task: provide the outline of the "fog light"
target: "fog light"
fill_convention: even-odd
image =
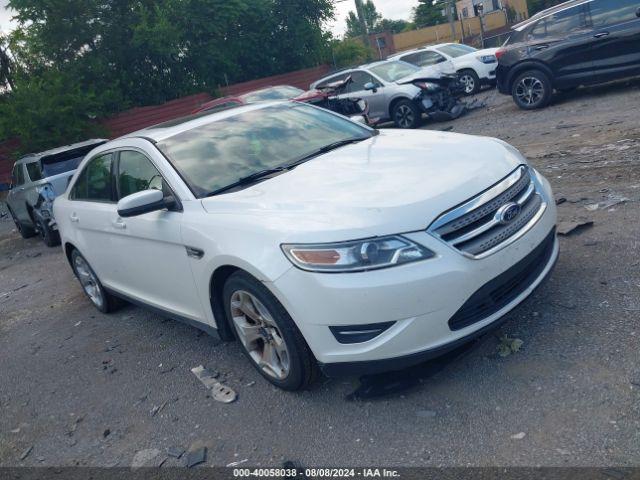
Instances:
[[[329,328],[332,333],[338,342],[344,344],[351,344],[367,342],[375,338],[391,327],[396,322],[384,322],[382,323],[346,326],[330,326]]]

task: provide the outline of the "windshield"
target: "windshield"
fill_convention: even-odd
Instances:
[[[400,61],[391,61],[369,68],[369,70],[387,82],[393,82],[413,74],[420,69],[417,67],[408,63]]]
[[[442,46],[438,47],[437,50],[451,57],[456,58],[467,54],[472,53],[477,51],[477,49],[466,45],[458,44],[449,44]]]
[[[263,101],[278,100],[286,100],[294,98],[304,93],[304,91],[295,87],[285,86],[281,87],[275,87],[248,93],[241,96],[242,99],[247,103],[254,103]]]
[[[333,143],[355,138],[367,138],[373,135],[373,131],[332,113],[307,105],[288,102],[282,104],[236,114],[180,133],[158,143],[158,147],[181,174],[195,195],[200,198],[235,183],[243,178],[262,171],[287,165]]]

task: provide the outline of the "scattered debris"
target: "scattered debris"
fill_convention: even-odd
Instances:
[[[185,466],[189,468],[193,467],[206,461],[207,451],[207,447],[202,447],[196,450],[188,452],[186,457]]]
[[[625,203],[631,200],[626,197],[620,197],[609,195],[609,200],[604,201],[593,204],[586,205],[585,207],[588,211],[605,210],[609,209],[617,205]]]
[[[584,221],[562,221],[558,223],[557,227],[557,231],[559,235],[568,236],[573,234],[577,234],[584,230],[588,229],[594,225],[593,221],[586,220]]]
[[[174,446],[175,447],[170,447],[167,452],[167,456],[168,454],[169,456],[177,459],[181,458],[185,451],[184,449],[180,447]]]
[[[132,461],[131,466],[133,468],[138,468],[148,466],[158,466],[158,460],[157,460],[161,453],[160,449],[153,449],[147,449],[139,451],[136,453]]]
[[[235,467],[242,464],[247,462],[249,460],[247,459],[242,459],[244,460],[233,462],[232,462],[226,465],[227,469],[229,467]]]
[[[107,438],[111,433],[111,430],[109,429],[105,429],[103,433],[103,438]]]
[[[557,448],[556,451],[557,452],[562,455],[570,455],[571,453],[570,451],[565,449],[559,448]]]
[[[523,439],[526,435],[526,433],[525,432],[521,432],[510,436],[511,439],[519,440]]]
[[[68,436],[72,436],[75,432],[78,426],[78,424],[82,422],[84,417],[82,416],[78,416],[71,425],[66,433],[67,433]]]
[[[416,412],[416,415],[421,418],[433,418],[437,416],[436,412],[431,410],[420,410]]]
[[[497,354],[501,357],[506,357],[510,355],[519,351],[522,347],[524,343],[521,339],[515,338],[511,338],[505,334],[499,338],[500,343],[498,345],[497,350]]]
[[[567,198],[562,196],[557,196],[555,200],[556,204],[556,205],[560,205],[566,202],[567,202]]]
[[[161,405],[157,406],[155,406],[151,409],[150,414],[153,417],[163,409],[168,403],[168,401],[164,401]]]
[[[248,383],[247,382],[246,387],[250,387],[255,385],[257,383],[254,381],[252,381]]]
[[[17,434],[18,433],[22,430],[18,427],[19,428],[13,429],[12,428],[11,433]]]
[[[20,456],[20,459],[21,461],[26,459],[33,449],[33,444],[26,449],[24,450]]]
[[[229,387],[217,381],[213,375],[201,365],[191,369],[192,373],[202,382],[205,387],[211,390],[212,399],[224,403],[231,403],[237,399],[237,395],[235,391]]]

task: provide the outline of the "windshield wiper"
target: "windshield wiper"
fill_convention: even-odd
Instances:
[[[328,152],[349,144],[355,143],[369,139],[370,137],[355,137],[334,142],[324,146],[302,157],[291,163],[272,168],[259,171],[241,178],[231,184],[209,193],[205,196],[210,197],[241,186],[250,184],[263,178],[282,172],[290,170],[311,159],[317,156]]]

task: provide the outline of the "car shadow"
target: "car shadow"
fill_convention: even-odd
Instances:
[[[572,101],[584,99],[591,97],[605,95],[613,93],[622,93],[630,88],[640,88],[640,77],[634,77],[610,82],[597,85],[580,87],[574,90],[565,93],[559,92],[555,93],[553,98],[552,105],[560,105]]]

